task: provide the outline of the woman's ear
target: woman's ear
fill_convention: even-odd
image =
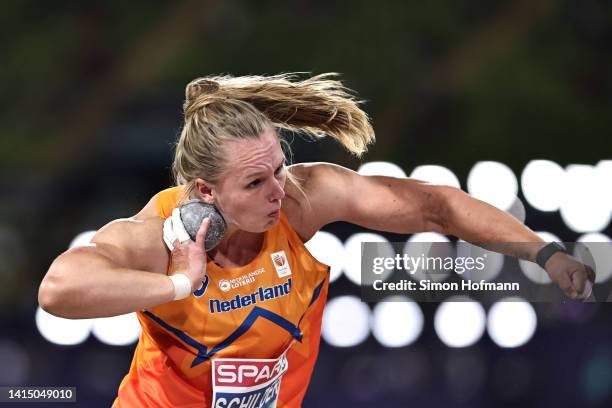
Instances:
[[[205,202],[209,204],[214,204],[214,199],[212,189],[213,185],[198,177],[195,182],[196,191],[198,196]]]

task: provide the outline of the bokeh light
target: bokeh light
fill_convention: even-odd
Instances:
[[[450,347],[458,348],[471,346],[477,342],[483,335],[485,328],[486,315],[483,306],[478,302],[467,300],[459,301],[459,297],[454,297],[440,304],[435,313],[434,320],[434,328],[436,333],[442,342]]]
[[[318,231],[305,245],[306,247],[316,259],[325,264],[330,266],[330,282],[334,281],[341,275],[345,260],[344,246],[341,240],[332,233],[324,231]]]
[[[433,184],[453,186],[453,187],[460,188],[460,182],[456,175],[449,169],[443,166],[437,165],[423,165],[415,167],[415,168],[410,175],[411,178],[428,182]]]
[[[141,331],[141,328],[135,313],[126,314],[110,317],[94,319],[92,330],[93,335],[100,341],[103,343],[114,346],[124,346],[132,344],[137,341]]]
[[[593,269],[596,273],[595,283],[599,284],[607,281],[612,275],[612,239],[607,235],[600,233],[588,233],[580,236],[576,241],[581,243],[587,247],[594,262],[594,266],[587,262]],[[583,260],[578,252],[578,247],[576,247],[574,251],[574,256],[578,257],[579,260]]]
[[[518,298],[507,298],[499,301],[493,304],[489,311],[487,319],[487,331],[492,340],[501,347],[506,348],[513,348],[521,346],[528,342],[534,334],[537,326],[537,319],[535,311],[530,303]]]
[[[79,246],[85,246],[90,244],[91,243],[91,239],[93,238],[97,231],[93,230],[89,230],[78,234],[69,244],[69,248],[71,248]]]
[[[474,197],[505,211],[511,207],[515,200],[518,190],[518,183],[515,175],[511,169],[506,165],[495,161],[482,161],[476,163],[470,171],[467,181],[467,188],[469,193]]]
[[[362,243],[367,242],[384,244],[377,247],[381,253],[380,256],[385,257],[394,257],[394,251],[388,240],[381,235],[373,233],[357,233],[352,235],[346,240],[345,245],[344,259],[345,263],[344,271],[347,278],[356,285],[361,285],[361,259]]]
[[[523,259],[519,259],[519,266],[527,278],[536,283],[543,284],[548,284],[552,282],[546,271],[542,268],[536,263]],[[563,245],[563,244],[558,236],[552,233],[545,231],[536,231],[536,233],[540,238],[546,242],[557,242]]]
[[[455,249],[449,238],[441,234],[434,232],[424,232],[411,235],[404,246],[403,253],[418,257],[422,255],[425,256],[446,258],[455,254]],[[413,279],[420,281],[426,279],[439,282],[445,280],[450,276],[451,272],[436,271],[436,273],[431,273],[422,267],[418,267],[413,271],[409,271]]]
[[[374,307],[372,319],[372,332],[374,336],[380,344],[386,347],[401,347],[406,346],[416,341],[423,329],[424,321],[424,317],[421,309],[418,304],[406,297],[400,296],[385,299],[385,300]]]
[[[368,336],[370,332],[369,324],[371,316],[371,312],[367,305],[362,302],[355,296],[339,296],[328,301],[326,308],[324,312],[322,327],[322,337],[328,344],[338,347],[350,347],[355,346],[363,342]]]
[[[523,194],[530,205],[534,208],[541,211],[555,211],[560,208],[564,192],[564,184],[565,170],[558,164],[549,160],[532,160],[525,167],[521,175],[521,186]]]
[[[84,342],[88,337],[92,329],[93,323],[93,319],[67,319],[55,316],[50,314],[38,307],[35,318],[36,324],[41,335],[47,340],[52,343],[60,345],[76,345]]]
[[[362,175],[371,176],[385,176],[401,178],[405,178],[406,175],[403,169],[396,164],[391,162],[381,161],[365,162],[358,168],[357,172]]]
[[[560,209],[561,216],[566,225],[573,230],[580,233],[601,231],[609,224],[611,216],[611,209],[607,201],[606,190],[610,190],[610,185],[605,185],[601,173],[592,166],[588,165],[581,165],[573,164],[566,167],[566,172],[563,198]]]

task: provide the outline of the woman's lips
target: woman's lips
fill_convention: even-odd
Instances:
[[[279,215],[280,211],[280,209],[276,210],[268,214],[269,217],[275,217]]]

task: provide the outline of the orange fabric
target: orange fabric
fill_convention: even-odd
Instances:
[[[319,262],[309,253],[282,211],[279,223],[265,233],[261,251],[249,264],[238,268],[221,268],[210,260],[207,265],[207,285],[203,293],[197,291],[185,299],[164,304],[137,313],[142,329],[129,372],[123,380],[113,407],[206,407],[212,404],[211,358],[276,358],[290,346],[287,353],[288,369],[282,379],[277,407],[299,407],[306,392],[318,353],[322,318],[329,282],[329,267]],[[167,218],[178,204],[181,188],[175,187],[158,192],[156,206],[160,217]],[[285,268],[283,260],[276,256],[277,267],[271,255],[284,250],[284,259],[289,263],[290,275]],[[167,274],[173,274],[170,265]]]

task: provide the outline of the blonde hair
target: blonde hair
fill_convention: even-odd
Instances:
[[[267,129],[281,129],[304,134],[317,138],[328,136],[336,140],[354,155],[361,156],[375,137],[367,115],[359,106],[362,101],[355,99],[352,91],[333,78],[338,74],[326,73],[302,80],[295,74],[284,74],[272,76],[214,76],[195,79],[187,85],[184,107],[185,122],[176,146],[173,168],[176,184],[185,186],[183,198],[191,197],[195,189],[195,179],[200,178],[214,183],[219,179],[226,163],[223,145],[225,141],[257,137]],[[289,181],[299,186],[298,182],[289,173]]]

